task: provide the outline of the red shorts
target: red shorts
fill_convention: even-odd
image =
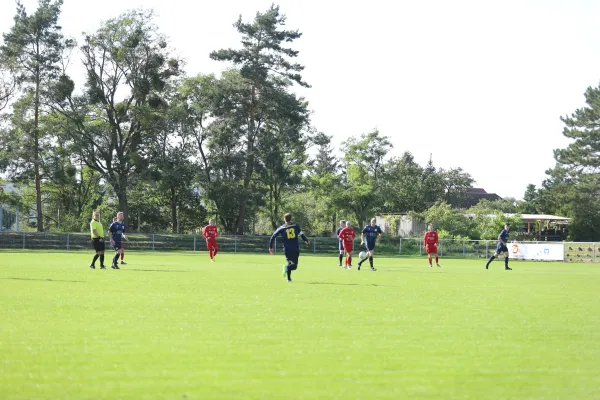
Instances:
[[[438,254],[438,251],[437,246],[433,245],[426,245],[425,250],[427,254]]]
[[[353,251],[353,242],[343,242],[343,247],[345,251],[349,253]]]
[[[207,249],[214,248],[218,248],[217,242],[216,239],[212,238],[208,238],[207,237],[206,242]]]

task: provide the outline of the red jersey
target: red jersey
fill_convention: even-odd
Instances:
[[[354,229],[350,227],[346,227],[341,230],[339,234],[339,238],[345,242],[352,242],[353,240],[356,236]]]
[[[202,233],[205,238],[210,239],[216,239],[218,236],[218,230],[216,226],[217,225],[206,225],[208,226],[204,227]]]
[[[435,231],[431,231],[433,232],[426,232],[424,236],[424,242],[425,246],[429,245],[438,244],[438,233]]]

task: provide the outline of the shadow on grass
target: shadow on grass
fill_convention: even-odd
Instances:
[[[351,283],[326,282],[296,282],[299,283],[314,285],[329,285],[350,286],[372,286],[376,287],[380,286],[397,287],[397,285],[392,285],[372,284]]]
[[[0,278],[0,279],[5,280],[20,280],[29,281],[56,282],[70,282],[81,283],[85,283],[85,281],[66,280],[48,279],[50,278],[44,279],[28,278],[8,277],[6,278]]]
[[[119,269],[122,271],[127,271],[146,272],[169,272],[167,273],[174,272],[191,272],[193,271],[179,270],[170,270],[164,269],[166,270],[145,269],[141,269],[128,268],[124,269]]]

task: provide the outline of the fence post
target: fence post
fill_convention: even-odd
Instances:
[[[440,256],[443,256],[443,241],[440,241]]]
[[[399,241],[399,254],[401,254],[402,250],[402,239],[400,236]]]
[[[152,234],[152,250],[156,249],[155,248],[155,234]]]
[[[595,243],[593,243],[592,250],[593,263],[594,262],[596,262],[595,249]]]
[[[22,242],[23,242],[22,244],[24,250],[25,248],[25,232],[23,232],[22,235]]]
[[[69,250],[70,242],[70,233],[67,233],[67,241],[66,246],[67,250]]]
[[[234,252],[237,253],[237,241],[238,237],[236,236],[234,236]]]
[[[488,249],[489,243],[486,239],[486,253],[485,258],[489,258],[488,255]]]
[[[194,235],[193,247],[193,251],[196,251],[196,238]]]
[[[422,255],[422,244],[420,240],[419,242],[419,253],[421,257]]]
[[[466,240],[463,240],[463,257],[466,258]]]
[[[313,238],[313,253],[316,253],[316,238],[317,237]]]

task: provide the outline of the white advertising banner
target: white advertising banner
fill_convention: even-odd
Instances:
[[[509,259],[546,260],[564,261],[564,243],[524,243],[514,242],[512,243],[508,243]]]

